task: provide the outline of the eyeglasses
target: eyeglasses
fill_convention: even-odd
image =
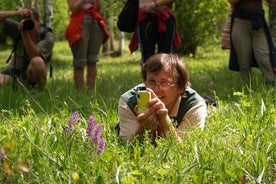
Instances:
[[[158,83],[160,82],[150,81],[145,81],[146,88],[147,87],[148,87],[152,89],[154,89],[157,85],[159,89],[164,90],[168,90],[169,88],[177,85],[177,83],[164,82]]]

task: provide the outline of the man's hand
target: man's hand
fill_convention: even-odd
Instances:
[[[11,11],[0,11],[0,28],[3,28],[4,22],[4,20],[11,17],[20,16],[23,18],[25,18],[30,17],[31,13],[29,9],[19,9],[21,10]]]
[[[151,89],[147,89],[147,91],[151,92],[151,99],[148,103],[147,105],[149,109],[147,112],[143,113],[139,113],[137,108],[136,106],[135,111],[137,115],[137,119],[141,126],[146,130],[151,130],[155,131],[158,130],[160,135],[164,137],[167,133],[169,129],[169,126],[171,126],[170,121],[170,119],[168,115],[168,111],[165,105],[156,95]]]
[[[23,19],[19,22],[18,27],[18,29],[21,34],[24,30],[25,33],[26,31],[23,27],[24,19]]]
[[[18,10],[19,15],[23,18],[30,18],[31,16],[31,10],[29,9],[22,9]]]
[[[143,113],[139,113],[138,111],[138,107],[136,105],[135,110],[135,111],[137,115],[137,119],[140,125],[146,130],[155,130],[153,131],[157,130],[159,123],[158,119],[155,112],[153,112],[150,110],[146,111],[148,112]]]

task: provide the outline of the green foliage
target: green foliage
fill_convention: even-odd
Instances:
[[[0,0],[0,4],[1,10],[10,10],[12,8],[19,8],[19,3],[15,1],[8,1],[2,0],[1,2]]]
[[[215,108],[210,107],[210,111],[205,130],[191,129],[186,131],[183,143],[178,143],[172,138],[157,140],[157,147],[153,146],[147,138],[144,142],[135,141],[131,143],[124,143],[120,141],[114,129],[118,117],[117,110],[118,100],[121,94],[134,85],[142,81],[140,74],[139,53],[129,54],[127,53],[121,57],[112,57],[101,55],[98,65],[98,74],[97,86],[93,97],[84,90],[80,92],[75,89],[72,72],[72,55],[66,42],[56,42],[54,49],[54,77],[48,79],[46,91],[40,92],[27,90],[24,85],[17,84],[15,89],[11,86],[1,87],[0,92],[0,150],[5,152],[5,159],[0,162],[0,181],[4,183],[144,183],[274,183],[276,179],[275,173],[276,149],[275,89],[264,87],[258,70],[253,70],[254,80],[254,91],[245,91],[241,86],[240,76],[227,69],[228,52],[220,50],[218,44],[203,48],[199,47],[197,57],[183,57],[190,72],[192,87],[201,94],[210,96],[217,100],[219,106]],[[96,122],[104,124],[103,135],[107,142],[105,150],[102,155],[95,154],[95,148],[87,141],[86,136],[87,121],[90,114],[96,115]],[[66,134],[64,130],[71,115],[76,111],[80,112],[80,116],[72,134]],[[2,61],[7,58],[10,50],[1,46],[0,59]],[[0,69],[4,68],[6,63],[1,62]]]
[[[69,8],[67,2],[67,0],[53,0],[53,29],[57,39],[59,40],[63,40],[64,39],[64,35],[66,27],[68,24],[70,17],[70,13]]]
[[[206,45],[211,42],[212,43],[217,42],[220,37],[223,23],[224,23],[229,7],[229,3],[224,0],[207,0],[209,1],[196,0],[190,1],[176,0],[175,2],[174,11],[177,21],[179,33],[183,43],[177,52],[186,55],[190,54],[195,54],[198,46]]]
[[[180,47],[177,52],[182,55],[186,55],[191,54],[195,55],[198,46],[206,45],[210,43],[217,43],[220,38],[222,27],[229,7],[229,3],[224,0],[213,0],[207,1],[197,0],[189,1],[179,0],[175,0],[173,9],[176,17],[178,29],[183,43]],[[70,12],[66,1],[62,0],[53,0],[53,29],[56,36],[57,40],[63,40],[65,30],[70,18]],[[105,18],[107,23],[108,29],[111,34],[115,39],[119,39],[117,25],[116,27],[117,18],[121,9],[126,1],[119,1],[109,0],[107,1],[102,1],[102,13]],[[19,1],[15,1],[1,0],[0,5],[1,9],[10,10],[19,8]],[[40,3],[40,7],[43,11],[43,6],[42,2],[37,1]],[[131,35],[127,34],[125,35],[128,37]],[[25,1],[25,3],[29,3],[29,1]]]

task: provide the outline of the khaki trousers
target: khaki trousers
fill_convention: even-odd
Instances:
[[[240,69],[241,76],[244,84],[250,84],[251,66],[254,54],[258,65],[263,77],[266,82],[270,82],[274,81],[274,75],[272,67],[270,61],[270,53],[268,44],[264,30],[261,28],[257,30],[252,30],[252,23],[250,20],[246,20],[235,18],[233,24],[231,37],[232,39],[232,43],[237,54],[237,58]]]

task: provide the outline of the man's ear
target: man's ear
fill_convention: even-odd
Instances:
[[[181,95],[184,93],[185,87],[181,87],[179,88],[178,86],[177,91],[178,89],[178,94]]]

